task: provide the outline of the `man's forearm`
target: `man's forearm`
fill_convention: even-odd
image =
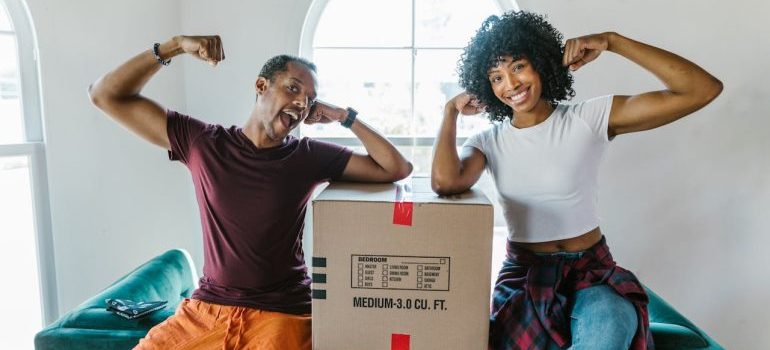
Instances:
[[[92,96],[100,96],[106,98],[122,99],[132,97],[138,94],[154,74],[160,69],[161,65],[155,57],[151,49],[148,49],[130,59],[102,77],[90,87],[89,91]],[[162,60],[169,60],[183,52],[176,37],[167,41],[159,46],[159,54]]]
[[[359,119],[356,119],[350,129],[358,138],[362,143],[370,157],[384,170],[389,173],[401,178],[406,177],[412,170],[412,166],[393,145],[383,136]]]

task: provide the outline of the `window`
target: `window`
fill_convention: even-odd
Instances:
[[[3,127],[0,130],[0,144],[19,143],[24,139],[23,134],[21,106],[19,87],[19,73],[17,52],[16,45],[16,37],[6,12],[1,6],[0,9],[0,50],[3,54],[0,58],[0,121]]]
[[[451,98],[461,92],[456,71],[461,52],[485,18],[490,15],[518,9],[514,3],[506,0],[391,0],[387,1],[339,0],[314,0],[305,22],[300,47],[300,55],[317,63],[320,83],[319,99],[342,106],[354,106],[368,123],[387,136],[414,165],[414,174],[429,174],[434,140],[443,116],[443,106]],[[362,150],[359,141],[339,125],[301,125],[300,134],[349,146],[356,150]],[[505,255],[505,243],[507,232],[500,208],[496,204],[492,280],[493,286]],[[458,147],[469,136],[489,126],[488,120],[480,116],[463,116],[458,120],[457,141]],[[489,175],[485,173],[477,185],[496,203],[496,193]]]
[[[429,173],[433,142],[443,116],[443,105],[451,98],[462,91],[457,81],[456,67],[462,50],[486,17],[512,9],[512,4],[505,1],[486,0],[471,3],[465,0],[392,0],[388,1],[326,0],[314,2],[305,23],[300,54],[311,59],[317,64],[320,83],[319,98],[338,105],[355,107],[366,121],[389,138],[415,164],[415,173]],[[351,146],[360,146],[358,140],[338,125],[301,126],[301,134]],[[461,117],[458,123],[458,144],[463,143],[465,138],[489,125],[485,118],[479,116]]]
[[[9,287],[0,289],[0,298],[5,301],[0,308],[3,314],[14,317],[3,317],[0,322],[5,348],[32,348],[31,339],[44,323],[52,321],[56,316],[55,274],[53,268],[53,260],[44,148],[34,35],[25,5],[21,0],[0,0],[0,267],[3,278]]]

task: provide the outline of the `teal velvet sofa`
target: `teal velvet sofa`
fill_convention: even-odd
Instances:
[[[152,259],[126,275],[98,294],[64,315],[58,320],[46,327],[35,336],[34,343],[37,350],[59,349],[59,350],[131,349],[154,326],[173,314],[178,304],[185,298],[190,296],[196,287],[197,275],[194,265],[187,251],[174,249]],[[155,312],[141,319],[128,320],[107,311],[105,301],[108,298],[130,299],[136,301],[168,300],[166,308]]]
[[[650,301],[648,306],[650,321],[650,327],[653,336],[656,349],[661,350],[690,349],[719,350],[725,349],[718,344],[701,330],[677,311],[669,304],[648,288],[644,287],[649,297]]]
[[[177,306],[183,298],[189,297],[196,287],[196,271],[188,253],[182,250],[174,249],[154,258],[120,279],[100,293],[80,305],[38,333],[35,338],[36,350],[63,349],[71,350],[90,349],[131,349],[154,326],[173,314]],[[711,350],[724,349],[714,341],[651,290],[647,289],[650,299],[649,306],[651,327],[657,350],[689,349],[706,349]],[[168,307],[139,320],[128,320],[104,310],[106,298],[114,298],[149,301],[160,300],[168,300]]]

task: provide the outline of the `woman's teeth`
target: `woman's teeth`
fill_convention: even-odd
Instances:
[[[528,90],[525,90],[508,98],[514,103],[518,103],[520,102],[526,97]]]

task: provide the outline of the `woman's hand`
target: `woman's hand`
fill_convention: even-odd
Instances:
[[[478,114],[484,111],[485,106],[479,102],[479,100],[475,97],[466,92],[463,92],[448,101],[445,108],[452,108],[462,115],[473,115]]]
[[[594,34],[570,39],[566,41],[563,60],[563,66],[569,66],[569,70],[576,71],[581,67],[597,58],[601,53],[603,51],[607,50],[609,46],[609,37],[608,33],[602,33],[600,34]]]

